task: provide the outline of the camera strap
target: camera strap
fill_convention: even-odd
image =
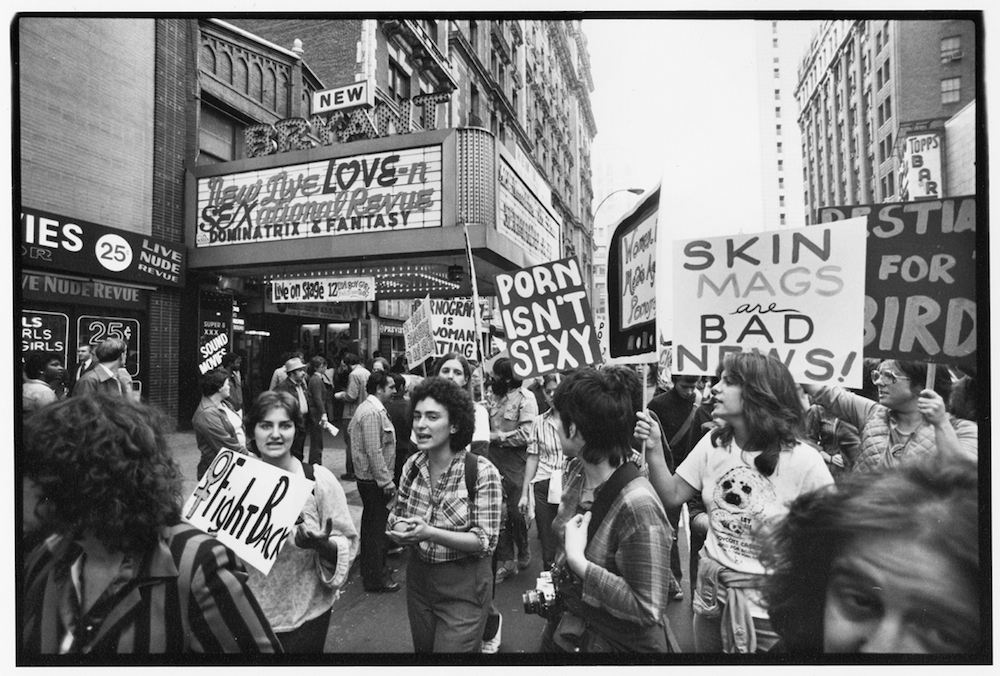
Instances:
[[[588,542],[592,540],[615,499],[628,483],[642,475],[638,467],[633,461],[628,461],[619,466],[609,478],[596,496],[591,508],[591,519],[588,528]]]

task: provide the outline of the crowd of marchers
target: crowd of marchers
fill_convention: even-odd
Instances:
[[[546,619],[537,650],[558,653],[678,653],[666,607],[684,596],[681,580],[689,576],[696,652],[815,656],[848,652],[981,654],[985,647],[980,559],[976,375],[938,365],[928,388],[928,364],[893,360],[865,362],[871,385],[859,390],[798,385],[782,361],[756,352],[728,353],[714,377],[656,374],[645,382],[633,366],[586,367],[522,382],[503,355],[475,365],[458,353],[443,355],[416,375],[400,360],[286,353],[263,393],[247,397],[240,355],[231,354],[199,380],[202,397],[192,420],[200,456],[198,478],[226,448],[314,482],[294,530],[265,576],[220,541],[182,520],[181,473],[167,446],[168,422],[158,409],[139,400],[124,368],[128,345],[115,339],[79,347],[77,364],[66,369],[56,353],[30,353],[24,358],[22,396],[24,432],[16,450],[24,497],[19,635],[21,656],[209,652],[323,653],[339,594],[351,574],[358,574],[367,594],[404,593],[415,653],[497,653],[504,621],[494,601],[496,587],[529,567],[529,524],[535,523],[544,567],[537,589],[525,592],[525,611]],[[323,465],[324,432],[339,433],[344,437],[346,473],[339,478]],[[355,482],[363,505],[360,534],[350,515],[342,482]],[[682,562],[676,536],[683,522],[691,535],[690,560]],[[405,579],[398,579],[390,560],[406,551]]]

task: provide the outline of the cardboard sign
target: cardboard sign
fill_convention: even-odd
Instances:
[[[184,520],[216,538],[232,549],[244,561],[266,575],[289,537],[294,537],[296,521],[313,490],[314,482],[275,467],[251,456],[224,449],[217,456],[183,507]]]
[[[275,303],[302,303],[372,301],[376,299],[375,276],[345,276],[341,277],[313,278],[285,280],[275,280],[271,282],[271,300]]]
[[[436,348],[432,331],[430,309],[430,294],[414,308],[410,316],[404,323],[403,328],[404,340],[406,348],[407,362],[410,369],[414,369],[429,358],[434,356]]]
[[[495,276],[499,311],[504,327],[514,375],[518,379],[525,379],[550,373],[600,363],[602,359],[583,277],[575,257],[522,269],[513,273],[502,273]]]
[[[976,363],[977,336],[976,237],[976,196],[967,196],[936,200],[878,205],[831,207],[819,210],[821,220],[836,229],[849,218],[864,217],[868,232],[868,265],[865,279],[864,356],[883,359],[896,359],[972,365]]]
[[[620,363],[657,362],[657,250],[660,191],[658,187],[644,194],[640,202],[618,222],[609,240],[607,273],[608,295],[608,348],[611,359]]]
[[[864,309],[865,220],[854,219],[832,226],[802,228],[675,242],[673,267],[675,355],[673,372],[683,374],[713,374],[726,352],[753,349],[776,355],[789,369],[797,382],[861,387],[862,377],[862,344]]]
[[[471,298],[455,298],[451,299],[430,299],[430,317],[435,350],[434,356],[440,356],[456,351],[471,360],[476,359],[476,317],[474,311],[475,307]]]

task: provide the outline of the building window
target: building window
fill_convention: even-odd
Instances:
[[[773,57],[773,62],[774,64],[778,64],[779,62],[779,58],[780,57],[777,56]]]
[[[895,194],[894,177],[894,173],[890,172],[887,176],[888,190],[888,196],[891,196]]]
[[[438,39],[437,22],[436,20],[422,20],[421,23],[423,29],[430,39],[432,43],[436,44]]]
[[[885,120],[887,121],[891,119],[892,117],[891,100],[891,96],[887,96],[884,102],[885,114]]]
[[[388,81],[388,88],[393,101],[397,103],[410,98],[410,81],[409,76],[396,60],[391,57],[389,58]]]
[[[778,39],[776,38],[775,37],[772,41],[772,47],[776,49],[778,48]]]
[[[781,159],[777,160],[777,165],[778,171],[783,171],[783,160],[779,160]]]
[[[779,196],[779,205],[780,207],[784,207],[785,205],[785,198],[782,194],[782,196]]]
[[[773,35],[778,33],[778,25],[777,21],[772,21],[772,31]]]
[[[953,103],[958,103],[961,99],[961,78],[958,77],[943,79],[941,82],[941,100],[942,104]]]
[[[775,100],[780,100],[780,89],[776,89],[774,90]]]
[[[781,136],[782,132],[780,123],[779,125],[778,123],[776,126],[776,134],[777,136]]]
[[[780,106],[776,106],[775,109],[775,116],[777,117],[781,117],[781,110]]]
[[[470,20],[469,25],[469,41],[472,46],[474,54],[478,52],[478,22],[474,20]]]
[[[780,224],[782,225],[786,225],[786,216],[784,213],[780,213]]]
[[[777,142],[776,149],[777,153],[780,154],[783,152],[783,145],[781,142]]]
[[[470,125],[478,126],[482,124],[479,118],[479,95],[478,88],[473,84],[470,91],[470,117],[475,119],[468,120]]]
[[[199,152],[197,164],[201,165],[229,161],[242,158],[244,136],[242,132],[243,124],[219,110],[207,104],[202,103],[199,124]]]
[[[779,189],[783,189],[784,187],[784,178],[778,178],[778,185]]]
[[[947,63],[962,58],[961,41],[960,37],[956,36],[942,39],[941,44],[941,63]]]
[[[774,78],[776,79],[780,79],[780,69],[778,68],[774,68]]]

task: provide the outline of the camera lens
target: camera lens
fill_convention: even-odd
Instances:
[[[528,590],[523,593],[522,597],[524,608],[524,612],[527,614],[539,614],[541,607],[541,601],[537,590]]]

